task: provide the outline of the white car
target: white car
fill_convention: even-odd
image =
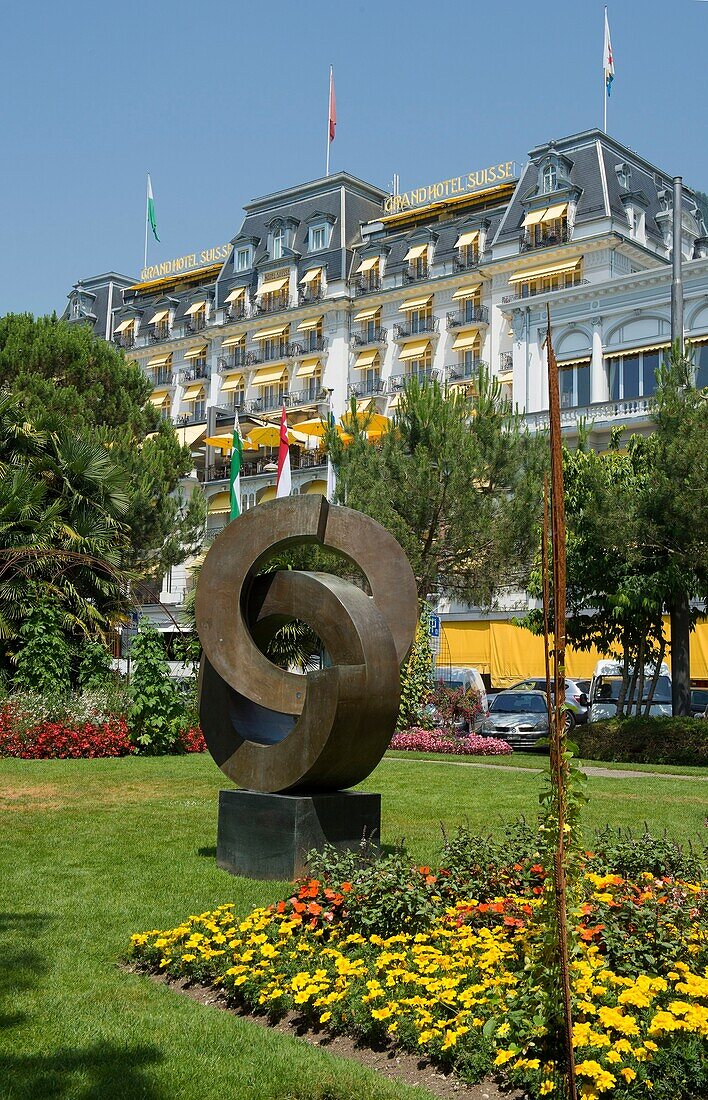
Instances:
[[[614,661],[603,660],[598,662],[591,683],[589,697],[591,723],[615,718],[623,677],[622,663]],[[672,689],[670,672],[667,665],[662,663],[649,711],[650,715],[656,717],[672,717]],[[641,713],[648,699],[649,691],[655,671],[655,666],[645,666],[643,695]],[[636,707],[636,686],[632,701]],[[630,680],[634,672],[630,668]]]

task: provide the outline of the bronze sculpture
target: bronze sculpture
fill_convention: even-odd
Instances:
[[[397,541],[373,519],[348,508],[330,505],[323,496],[288,497],[261,505],[232,521],[215,540],[202,566],[196,601],[197,628],[204,652],[200,674],[200,718],[207,745],[218,766],[238,785],[251,791],[295,794],[341,791],[363,780],[379,762],[394,731],[399,702],[399,670],[413,640],[417,618],[416,584],[409,564]],[[333,665],[300,676],[272,665],[259,648],[283,622],[295,619],[306,621],[321,639]],[[319,544],[345,555],[363,571],[372,596],[351,582],[329,574],[283,570],[257,576],[265,561],[278,551],[304,543]]]

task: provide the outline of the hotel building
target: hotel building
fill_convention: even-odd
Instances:
[[[593,445],[603,447],[616,426],[647,432],[655,369],[670,341],[673,176],[601,132],[594,130],[535,147],[518,173],[511,161],[393,196],[344,172],[268,195],[247,205],[241,228],[229,244],[147,269],[138,281],[112,273],[75,284],[64,317],[71,322],[92,324],[97,333],[123,347],[153,382],[152,403],[173,422],[194,456],[193,481],[201,483],[208,500],[208,540],[228,521],[228,445],[235,409],[245,426],[276,421],[285,402],[290,428],[331,411],[341,417],[353,396],[360,406],[392,417],[407,378],[437,377],[445,387],[472,388],[479,364],[484,362],[534,431],[547,423],[548,396],[543,345],[549,303],[560,370],[563,428],[571,437],[586,422]],[[489,619],[442,599],[444,660],[477,665],[498,681],[512,677],[519,663],[500,654],[513,649],[510,616],[519,612],[518,599],[494,614],[501,634],[495,645]],[[684,189],[682,242],[686,338],[694,344],[698,385],[708,385],[708,233],[701,196]],[[327,468],[316,438],[306,437],[291,448],[294,492],[324,492]],[[241,486],[244,510],[275,496],[274,454],[261,450],[245,457]],[[187,574],[175,570],[162,587],[161,602],[180,605]],[[694,659],[694,675],[708,678],[708,639]]]

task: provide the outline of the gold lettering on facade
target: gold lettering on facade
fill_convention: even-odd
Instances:
[[[425,186],[418,187],[404,193],[388,196],[384,203],[384,210],[386,214],[398,213],[452,196],[470,193],[498,183],[513,179],[515,174],[515,162],[511,161],[494,165],[479,171],[469,173],[465,176],[454,177]]]
[[[197,270],[201,267],[209,265],[228,258],[231,248],[230,243],[202,250],[198,253],[193,253],[145,267],[140,272],[140,281],[149,281],[174,275],[185,273],[193,269]]]

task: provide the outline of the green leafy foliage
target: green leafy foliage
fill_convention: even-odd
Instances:
[[[101,642],[94,640],[83,640],[78,647],[77,662],[77,682],[80,690],[89,690],[102,688],[111,677],[111,659],[108,650]]]
[[[131,737],[142,753],[149,754],[162,754],[172,749],[186,723],[185,704],[169,675],[169,667],[161,634],[144,618],[139,625],[139,634],[133,639],[131,650],[133,669],[131,680],[131,703],[128,716]]]
[[[399,711],[396,729],[403,730],[423,721],[423,709],[428,700],[432,684],[433,661],[429,637],[429,621],[430,613],[428,605],[421,601],[419,618],[411,651],[401,667],[400,686],[401,693]]]
[[[575,728],[582,758],[620,762],[706,766],[708,762],[708,724],[706,720],[683,717],[671,718],[642,716],[627,718],[616,718]]]
[[[19,630],[19,644],[14,681],[16,689],[36,692],[49,697],[64,697],[71,689],[71,651],[66,636],[62,617],[58,609],[42,602],[30,612]]]

